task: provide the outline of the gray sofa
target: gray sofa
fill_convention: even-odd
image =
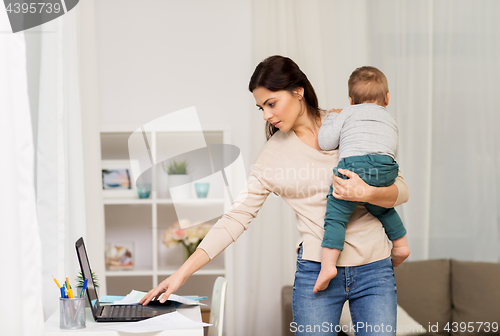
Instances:
[[[495,263],[459,261],[452,259],[441,259],[421,261],[406,262],[395,269],[395,273],[398,295],[398,304],[412,317],[427,329],[432,328],[426,335],[500,335],[500,263]],[[285,286],[282,290],[282,310],[283,336],[293,335],[289,328],[292,318],[291,302],[292,286]],[[489,324],[490,332],[485,332]],[[445,330],[448,325],[449,331]]]

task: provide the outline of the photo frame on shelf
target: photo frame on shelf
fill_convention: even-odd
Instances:
[[[132,165],[139,164],[133,160],[102,160],[101,167],[102,178],[103,198],[138,198],[137,188],[132,173]]]

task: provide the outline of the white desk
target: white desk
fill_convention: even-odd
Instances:
[[[119,322],[115,323],[107,322],[100,322],[98,323],[94,321],[90,308],[86,307],[86,328],[77,330],[66,330],[60,329],[59,313],[59,309],[55,311],[49,319],[44,323],[44,336],[79,335],[106,336],[128,336],[133,334],[114,331],[100,328],[102,326],[112,325],[126,323],[134,323],[132,322]],[[203,327],[188,329],[167,330],[160,332],[152,332],[137,334],[135,335],[146,336],[203,336]],[[194,306],[187,308],[181,308],[176,311],[195,321],[202,322],[200,306]]]

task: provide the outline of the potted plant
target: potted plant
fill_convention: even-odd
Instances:
[[[84,282],[85,278],[84,280],[81,270],[77,275],[76,279],[77,283],[76,287],[76,291],[75,295],[80,295],[81,291],[83,287]],[[99,283],[98,279],[95,273],[96,272],[92,272],[92,277],[96,291],[98,294]],[[89,305],[88,300],[86,300],[86,306],[88,307]]]
[[[187,160],[176,160],[174,159],[169,162],[167,166],[162,162],[163,168],[168,175],[168,182],[171,198],[176,200],[185,199],[189,199],[191,195],[190,175],[188,173],[188,164]]]

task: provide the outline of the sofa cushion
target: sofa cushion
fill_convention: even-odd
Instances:
[[[492,334],[500,334],[499,324],[500,324],[500,263],[474,262],[459,261],[451,259],[452,288],[452,300],[454,307],[452,317],[452,321],[457,323],[449,327],[458,326],[452,329],[451,335],[473,335],[484,334],[487,324],[484,324],[479,332],[479,322],[489,322],[491,329],[496,322],[497,333],[493,333],[493,329],[489,331]],[[471,330],[461,330],[460,323],[464,326],[467,325]]]
[[[414,319],[421,324],[429,331],[429,335],[448,335],[448,332],[444,330],[445,325],[451,320],[451,295],[450,272],[450,261],[445,259],[431,260],[406,262],[394,269],[397,287],[398,304]]]

